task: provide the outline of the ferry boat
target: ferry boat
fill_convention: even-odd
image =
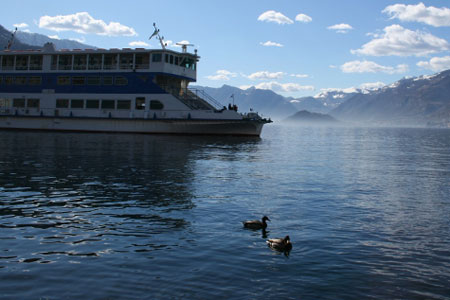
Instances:
[[[188,87],[190,83],[196,81],[197,64],[200,57],[196,53],[189,53],[186,45],[182,45],[182,52],[167,49],[155,25],[155,31],[161,43],[162,49],[70,49],[55,50],[54,44],[48,43],[40,50],[12,51],[8,49],[0,52],[0,129],[13,129],[65,131],[148,133],[179,134],[238,135],[259,136],[264,124],[272,122],[253,112],[239,113],[236,106],[224,106],[202,91]]]

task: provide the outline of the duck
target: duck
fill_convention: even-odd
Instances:
[[[266,241],[269,247],[275,250],[283,252],[290,251],[292,248],[292,242],[291,244],[290,239],[289,235],[288,235],[283,238],[271,239],[270,239]]]
[[[243,224],[245,228],[254,229],[261,229],[265,230],[267,228],[267,224],[266,221],[270,221],[270,220],[267,216],[263,216],[261,220],[256,220],[244,221]]]

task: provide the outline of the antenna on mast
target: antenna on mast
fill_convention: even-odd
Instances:
[[[16,27],[14,32],[11,35],[11,37],[7,44],[7,46],[5,46],[5,49],[8,50],[10,49],[13,43],[15,36],[15,35],[17,31],[17,27]]]
[[[192,44],[180,43],[176,43],[176,45],[178,45],[182,47],[182,51],[183,53],[187,53],[187,47],[190,46],[195,46]]]
[[[163,49],[164,50],[165,50],[165,46],[167,46],[167,43],[164,43],[164,37],[161,37],[159,34],[160,30],[156,27],[156,23],[153,23],[153,25],[155,29],[153,33],[149,38],[149,41],[152,37],[157,36],[157,38],[158,38]]]

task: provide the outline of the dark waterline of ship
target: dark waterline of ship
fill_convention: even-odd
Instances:
[[[253,299],[257,298],[274,299],[450,299],[450,263],[450,130],[424,129],[317,128],[270,125],[265,127],[261,138],[223,137],[197,137],[0,131],[0,299]],[[294,246],[288,256],[269,249],[264,241],[268,238],[284,237],[288,233]],[[241,220],[260,218],[267,214],[271,220],[266,233],[244,229]]]

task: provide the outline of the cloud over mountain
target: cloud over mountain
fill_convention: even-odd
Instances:
[[[230,80],[231,77],[235,77],[238,75],[235,73],[231,72],[227,70],[218,70],[215,75],[210,75],[205,77],[209,79],[210,80],[226,80],[226,81]]]
[[[417,66],[427,69],[437,72],[442,71],[448,69],[450,69],[450,56],[447,56],[443,57],[434,57],[432,58],[428,61],[418,61]]]
[[[391,16],[391,19],[398,19],[402,21],[408,21],[421,22],[435,27],[450,26],[450,9],[446,7],[438,8],[432,6],[426,7],[423,2],[416,5],[410,5],[400,4],[390,5],[385,8],[382,12]]]
[[[444,51],[450,49],[449,43],[445,40],[428,33],[420,31],[414,31],[406,29],[399,25],[395,24],[384,28],[384,33],[380,35],[376,33],[373,40],[363,45],[362,48],[350,51],[355,54],[374,56],[425,56],[434,53]]]
[[[85,34],[93,34],[109,36],[136,36],[137,34],[133,28],[123,25],[117,22],[111,22],[107,24],[106,21],[95,19],[86,12],[80,12],[74,14],[68,15],[46,16],[42,16],[39,21],[39,27],[42,28],[55,31],[73,31]]]
[[[380,65],[372,61],[363,60],[365,61],[354,60],[356,61],[345,62],[340,68],[345,73],[377,73],[381,72],[390,74],[399,73],[403,73],[408,71],[408,65],[402,64],[395,66],[397,67],[386,66]]]

